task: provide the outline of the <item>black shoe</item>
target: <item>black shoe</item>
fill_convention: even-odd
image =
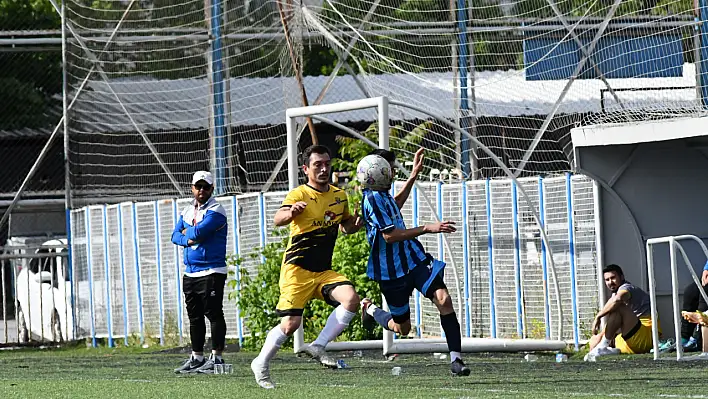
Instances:
[[[369,334],[372,333],[377,323],[376,323],[375,319],[371,315],[366,312],[368,308],[372,303],[367,297],[361,301],[361,316],[362,326]]]
[[[181,366],[173,371],[178,374],[183,373],[192,373],[201,367],[206,363],[206,359],[204,358],[200,361],[195,359],[194,357],[191,357],[185,361],[182,366]]]
[[[205,361],[203,365],[195,370],[197,373],[208,374],[214,374],[214,366],[218,364],[224,364],[223,359],[218,359],[213,356],[212,356],[207,360]]]
[[[450,364],[450,370],[453,376],[469,376],[471,372],[471,371],[464,363],[461,359],[457,358]]]

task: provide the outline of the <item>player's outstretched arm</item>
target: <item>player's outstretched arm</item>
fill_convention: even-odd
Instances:
[[[355,206],[355,210],[354,214],[340,224],[340,231],[346,234],[353,234],[357,232],[362,228],[364,224],[364,220],[359,214],[359,205]]]
[[[394,198],[396,203],[401,210],[407,200],[420,172],[422,171],[424,158],[424,148],[420,147],[422,148],[418,149],[414,156],[413,167],[411,174],[401,190],[396,194]]]
[[[393,243],[412,239],[424,234],[447,233],[451,233],[456,232],[455,223],[451,221],[447,221],[443,222],[439,222],[427,224],[426,225],[408,229],[399,229],[393,228],[382,233],[384,240],[388,243]]]

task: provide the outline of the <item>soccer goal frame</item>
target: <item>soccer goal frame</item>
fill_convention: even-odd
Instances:
[[[298,137],[296,118],[309,117],[342,129],[375,148],[377,144],[372,142],[357,132],[320,115],[364,109],[376,108],[379,132],[378,148],[389,149],[389,104],[424,113],[440,121],[469,138],[478,148],[487,153],[512,180],[518,183],[515,176],[492,151],[467,132],[445,119],[426,110],[396,101],[392,101],[383,96],[337,103],[291,108],[286,110],[287,157],[289,190],[295,189],[299,184]],[[327,345],[328,351],[359,350],[382,350],[384,355],[410,353],[447,352],[446,339],[422,338],[395,340],[393,332],[384,329],[383,340],[332,342]],[[563,322],[558,322],[558,340],[542,339],[462,338],[462,352],[478,352],[501,351],[511,352],[524,351],[560,351],[568,346],[563,339]],[[549,241],[543,228],[539,228],[540,237],[548,250],[547,259],[556,294],[556,305],[559,318],[562,321],[562,309],[560,303],[560,293]],[[303,325],[294,333],[294,352],[298,354],[305,345]],[[458,300],[458,315],[463,314],[461,308],[459,280],[455,279],[456,296]],[[531,201],[521,185],[517,185],[521,196],[531,206]],[[543,226],[537,213],[531,208],[538,226]],[[443,237],[444,245],[449,251],[450,247],[447,238]],[[457,276],[456,266],[453,261],[450,265]],[[382,306],[388,310],[385,300],[382,296]],[[406,174],[410,174],[404,167],[400,168]]]

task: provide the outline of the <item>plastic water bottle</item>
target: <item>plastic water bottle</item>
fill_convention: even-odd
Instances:
[[[401,374],[402,372],[402,368],[400,367],[393,367],[392,370],[392,375],[397,376]]]
[[[567,355],[562,353],[558,353],[555,358],[557,363],[561,363],[569,361]]]
[[[340,369],[345,369],[350,367],[345,363],[343,359],[339,359],[337,362],[337,368]]]
[[[534,354],[528,354],[523,358],[528,362],[534,362],[538,360],[538,356]]]

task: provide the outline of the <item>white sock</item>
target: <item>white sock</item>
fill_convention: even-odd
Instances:
[[[200,355],[192,354],[192,358],[200,362],[204,360],[204,356],[202,355]]]
[[[222,356],[220,355],[212,354],[212,357],[216,360],[221,360],[219,361],[223,360]]]
[[[461,359],[461,353],[459,352],[451,351],[450,354],[450,360],[451,364],[453,362],[457,359]]]
[[[373,317],[374,315],[375,310],[379,308],[375,305],[376,304],[370,303],[366,309],[366,313]]]
[[[322,330],[318,337],[312,344],[315,345],[326,346],[331,341],[335,339],[349,324],[355,315],[355,313],[349,311],[340,304],[330,315],[325,326]]]
[[[267,336],[263,346],[258,356],[263,362],[268,363],[277,353],[282,344],[290,337],[284,333],[279,326],[275,326],[274,328],[270,330]]]
[[[610,346],[611,342],[611,341],[604,336],[600,342],[596,347],[597,348],[606,348]]]

